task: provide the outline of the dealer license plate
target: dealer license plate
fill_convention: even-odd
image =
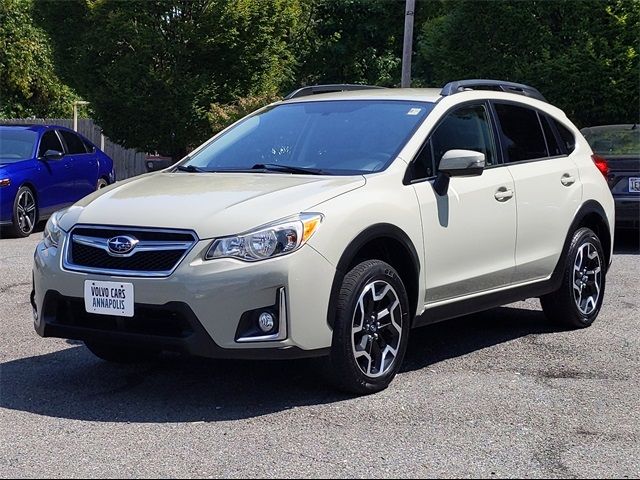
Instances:
[[[89,313],[130,317],[134,316],[134,287],[132,283],[98,281],[90,280],[86,280],[84,286],[84,293],[85,309]]]
[[[629,192],[638,193],[640,193],[640,177],[630,177],[629,180]]]

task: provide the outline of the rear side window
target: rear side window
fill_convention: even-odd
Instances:
[[[442,156],[449,150],[456,149],[471,150],[484,153],[486,165],[492,165],[496,163],[496,149],[487,109],[484,105],[470,105],[458,109],[448,114],[438,126],[422,149],[412,166],[411,178],[416,179],[427,178],[436,174]]]
[[[497,103],[495,106],[497,115],[501,126],[503,142],[506,153],[505,161],[510,163],[547,157],[548,155],[542,129],[537,112],[529,108],[508,104],[503,104]]]
[[[561,124],[561,123],[554,119],[554,122],[557,129],[568,154],[572,153],[575,149],[575,143],[576,145],[575,137],[572,132]]]
[[[540,119],[543,126],[543,129],[548,148],[549,156],[558,156],[563,154],[563,150],[561,148],[558,142],[555,134],[551,126],[549,118],[545,115],[540,115]]]
[[[94,153],[96,147],[93,146],[90,142],[86,140],[81,138],[81,140],[82,140],[86,150],[89,153]]]
[[[50,130],[43,134],[41,139],[39,148],[38,152],[38,156],[41,157],[49,150],[54,150],[60,152],[64,152],[62,145],[58,137],[54,131]]]
[[[63,138],[67,146],[68,152],[66,153],[73,154],[83,154],[88,153],[83,142],[77,134],[63,130],[59,131]]]

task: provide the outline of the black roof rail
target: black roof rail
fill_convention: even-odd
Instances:
[[[302,87],[288,94],[284,99],[287,100],[300,97],[323,93],[328,93],[344,91],[362,90],[369,89],[381,89],[386,87],[368,85],[350,84],[329,84],[325,85],[317,85]]]
[[[447,83],[441,90],[441,96],[448,96],[466,90],[487,90],[500,91],[522,95],[546,102],[545,97],[535,88],[527,85],[505,81],[484,79],[470,79],[451,82]]]

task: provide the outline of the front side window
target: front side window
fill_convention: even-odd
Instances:
[[[457,149],[471,150],[484,153],[486,165],[494,165],[496,161],[496,148],[487,109],[484,105],[472,105],[460,108],[446,115],[425,144],[412,166],[412,178],[417,179],[431,177],[437,173],[441,158],[448,150]]]
[[[508,104],[495,103],[495,107],[502,132],[503,145],[506,155],[505,161],[510,163],[547,157],[548,155],[544,137],[540,122],[536,111],[529,108]]]
[[[0,163],[12,163],[32,158],[32,156],[37,138],[37,133],[30,130],[25,130],[8,128],[0,130]]]
[[[87,153],[87,151],[84,144],[78,135],[64,130],[60,130],[60,134],[61,134],[67,146],[68,152],[66,153],[73,154],[83,154]]]
[[[62,145],[58,137],[54,131],[50,130],[43,134],[38,152],[38,157],[43,157],[48,150],[53,150],[59,152],[64,152]]]
[[[264,110],[245,119],[181,164],[180,168],[192,167],[205,171],[245,171],[259,168],[265,165],[274,165],[316,170],[326,174],[340,175],[370,173],[382,170],[392,161],[433,107],[433,103],[406,101],[341,100],[337,101],[314,101],[279,105]]]

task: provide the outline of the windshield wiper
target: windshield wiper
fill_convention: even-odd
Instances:
[[[185,165],[187,166],[182,165],[178,165],[175,170],[182,171],[192,173],[198,173],[207,172],[207,170],[202,169],[198,167],[196,167],[192,165]]]
[[[286,165],[270,163],[264,164],[254,164],[251,168],[253,170],[280,171],[280,172],[295,173],[317,175],[321,175],[325,174],[322,170],[318,169],[303,167],[298,167]]]

